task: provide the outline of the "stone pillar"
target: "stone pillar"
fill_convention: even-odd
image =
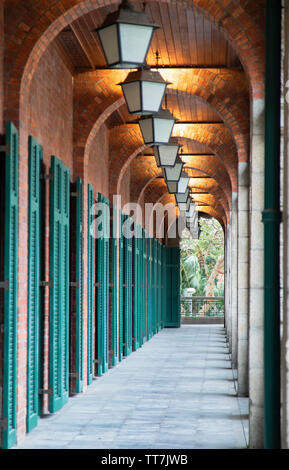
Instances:
[[[231,346],[232,364],[233,370],[237,368],[238,337],[238,194],[233,192],[232,199],[232,219],[231,228],[232,226],[231,235],[231,303],[232,331]]]
[[[231,342],[231,286],[231,265],[230,267],[231,259],[231,225],[228,223],[226,237],[225,252],[226,260],[225,283],[225,313],[226,333],[228,342],[230,348]]]
[[[250,267],[249,283],[250,287],[249,294],[249,396],[250,400],[249,413],[249,447],[260,449],[264,447],[264,227],[262,221],[262,212],[264,208],[264,99],[255,99],[252,104],[251,127],[252,125],[251,140],[251,176],[250,199]]]
[[[245,162],[240,162],[238,168],[238,355],[237,359],[238,379],[238,396],[248,396],[249,389],[248,350],[249,309],[249,165]]]

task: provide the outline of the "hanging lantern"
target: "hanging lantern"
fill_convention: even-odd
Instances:
[[[168,82],[165,81],[157,71],[151,71],[149,67],[145,66],[129,73],[125,81],[119,84],[122,88],[123,94],[125,98],[129,112],[132,114],[150,114],[159,112]]]
[[[189,178],[188,174],[184,171],[182,171],[180,179],[178,185],[178,193],[185,193],[188,187],[189,179]]]
[[[187,208],[186,214],[186,218],[190,219],[194,217],[196,214],[196,207],[194,203],[192,202],[191,202],[188,209]]]
[[[191,199],[188,197],[187,201],[182,203],[178,203],[178,207],[180,211],[180,213],[185,214],[186,214],[188,210],[189,211],[190,206],[191,202]]]
[[[159,145],[153,146],[153,149],[157,166],[160,167],[173,167],[175,166],[178,153],[180,146],[178,142],[178,140],[173,138],[169,144],[163,145]]]
[[[189,187],[186,192],[187,193],[182,194],[180,193],[176,193],[175,196],[177,204],[182,203],[186,203],[189,197]]]
[[[151,43],[154,30],[160,27],[152,23],[145,12],[136,11],[132,6],[128,0],[123,0],[116,12],[108,14],[103,23],[100,27],[94,30],[97,33],[109,68],[136,68],[145,64],[148,51]]]
[[[169,143],[173,127],[176,120],[169,110],[165,109],[161,109],[158,113],[140,118],[138,122],[141,130],[144,142],[147,145],[154,145],[165,144]]]
[[[164,174],[168,189],[170,193],[176,193],[178,189],[178,184],[181,174],[183,166],[183,163],[179,156],[177,156],[174,167],[167,166],[163,167]]]

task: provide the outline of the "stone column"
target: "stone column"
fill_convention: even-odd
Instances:
[[[227,338],[229,345],[229,349],[231,344],[231,309],[231,227],[228,223],[227,229],[225,247],[226,262],[225,283],[225,312],[226,332]]]
[[[232,221],[231,228],[232,226],[231,235],[231,301],[232,331],[231,346],[232,364],[233,370],[237,368],[238,337],[238,194],[233,192],[232,199]]]
[[[260,449],[264,447],[264,227],[262,221],[262,212],[264,208],[264,99],[255,99],[252,104],[251,127],[252,125],[251,142],[251,176],[250,199],[250,269],[249,282],[250,286],[249,295],[249,396],[250,400],[249,415],[249,442],[250,448],[255,448]]]
[[[238,396],[248,396],[249,389],[248,350],[249,309],[249,165],[245,162],[240,162],[238,168],[238,355],[237,359],[238,379]]]

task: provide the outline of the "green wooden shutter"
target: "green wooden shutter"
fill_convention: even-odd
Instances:
[[[61,161],[53,155],[51,160],[50,203],[50,280],[52,284],[50,291],[49,339],[49,382],[50,386],[49,407],[50,412],[54,412],[58,410],[68,401],[69,385],[69,205],[70,183],[70,171]]]
[[[88,297],[87,327],[87,382],[89,386],[92,382],[93,376],[93,350],[94,318],[94,240],[92,230],[93,216],[92,211],[92,207],[94,203],[94,192],[92,186],[88,184],[88,253],[88,277],[87,281]]]
[[[4,279],[6,286],[4,293],[4,352],[3,375],[3,448],[9,448],[15,444],[17,437],[16,433],[17,423],[17,281],[18,265],[17,260],[18,238],[18,131],[12,123],[8,123],[6,129],[6,143],[5,174],[5,231],[4,254]]]
[[[148,275],[147,268],[147,243],[146,232],[143,228],[143,268],[142,272],[143,280],[143,296],[142,294],[143,302],[143,311],[142,332],[142,341],[143,345],[146,342],[147,338],[147,317],[148,313],[147,300],[147,288],[148,284],[147,275]]]
[[[118,294],[119,296],[119,361],[122,361],[123,355],[123,345],[124,341],[123,334],[123,323],[124,319],[123,312],[124,311],[123,306],[123,288],[124,278],[123,273],[124,251],[124,241],[123,228],[124,216],[122,212],[123,211],[119,211],[120,234],[119,235],[119,290]]]
[[[166,247],[166,255],[167,261],[166,268],[166,314],[165,327],[180,327],[181,322],[180,307],[180,249],[177,247]]]
[[[118,347],[117,328],[118,328],[117,321],[117,231],[117,210],[115,206],[113,206],[112,211],[112,231],[111,246],[112,251],[111,254],[111,336],[111,346],[112,350],[111,354],[111,360],[112,366],[117,364],[118,353],[117,349]]]
[[[39,384],[39,331],[40,309],[40,216],[40,204],[41,199],[40,188],[40,168],[43,155],[43,150],[41,145],[31,136],[29,138],[29,194],[28,247],[29,252],[28,259],[28,308],[27,353],[27,432],[30,432],[33,428],[37,426],[39,410],[39,392],[38,388]]]
[[[129,234],[131,219],[130,217],[126,216],[125,221],[124,253],[124,319],[124,355],[127,356],[131,354],[132,350],[132,238]]]
[[[109,340],[108,336],[109,332],[109,263],[109,228],[110,224],[109,217],[109,209],[102,214],[103,223],[99,224],[98,229],[100,233],[97,238],[97,286],[98,290],[97,327],[97,350],[98,372],[98,376],[104,373],[108,370]],[[105,204],[109,207],[109,200],[99,193],[98,196],[98,202]]]
[[[83,389],[83,187],[81,179],[77,178],[76,183],[71,184],[70,223],[71,223],[70,240],[70,269],[71,273],[70,278],[70,389],[72,393],[80,393]]]
[[[139,335],[140,327],[140,291],[139,293],[140,285],[140,243],[139,245],[140,237],[140,229],[139,224],[135,223],[134,226],[134,234],[132,242],[133,252],[133,291],[133,310],[132,319],[133,333],[132,331],[133,338],[132,347],[133,345],[133,350],[137,350],[140,345]]]

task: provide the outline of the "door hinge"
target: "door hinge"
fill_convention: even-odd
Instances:
[[[94,358],[93,363],[100,365],[102,363],[102,359],[95,359]]]
[[[40,287],[53,287],[53,282],[52,280],[50,281],[40,281],[39,284]]]
[[[127,284],[123,284],[123,288],[127,288],[128,287]]]
[[[94,282],[94,287],[98,287],[97,288],[101,287],[101,282],[96,282],[95,284]]]
[[[10,153],[10,143],[8,143],[4,145],[0,145],[0,152],[3,152],[9,155]]]
[[[4,324],[3,322],[0,326],[0,333],[3,334],[4,332]]]
[[[8,430],[8,418],[4,418],[0,420],[0,427],[3,429],[1,430],[6,430],[4,431]]]
[[[40,174],[40,180],[49,181],[55,180],[54,179],[54,174],[47,174],[43,173],[45,174]]]
[[[71,287],[79,288],[79,281],[75,281],[77,282],[70,282],[69,285]]]
[[[109,283],[109,288],[113,288],[114,287],[114,283]]]
[[[9,289],[9,280],[4,280],[6,281],[0,282],[0,288],[5,290],[8,291]]]
[[[46,394],[50,396],[53,396],[53,391],[50,387],[49,389],[39,389],[38,393],[40,394],[38,395],[44,395]]]

